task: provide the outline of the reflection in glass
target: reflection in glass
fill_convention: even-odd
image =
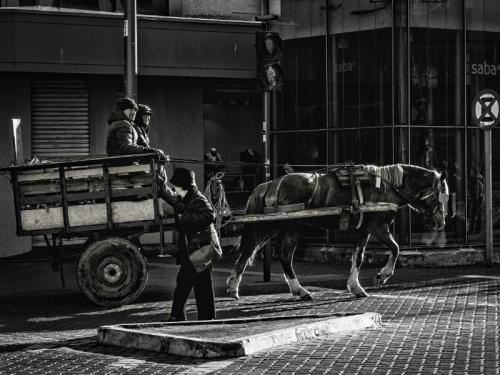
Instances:
[[[411,159],[413,164],[441,172],[445,172],[447,176],[447,181],[450,191],[450,199],[448,203],[448,214],[445,232],[434,232],[427,227],[422,215],[412,212],[411,228],[413,244],[422,244],[443,247],[451,243],[465,241],[466,216],[465,211],[465,196],[464,187],[465,183],[464,162],[464,148],[463,131],[458,129],[420,129],[411,130]]]

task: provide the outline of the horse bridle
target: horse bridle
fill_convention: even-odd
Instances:
[[[449,197],[448,193],[446,191],[446,186],[438,177],[438,181],[435,187],[428,193],[418,199],[418,201],[410,199],[406,196],[398,189],[391,184],[390,183],[391,188],[407,202],[406,204],[414,211],[425,216],[432,216],[437,210],[441,209],[444,215],[446,214],[445,209],[441,207],[448,201]],[[421,206],[420,201],[423,201],[436,194],[439,194],[438,199],[439,205],[435,206],[432,210]]]
[[[378,176],[403,199],[410,208],[416,212],[426,217],[431,216],[438,210],[438,207],[442,207],[449,199],[449,195],[446,191],[446,187],[439,177],[438,177],[436,186],[428,193],[421,197],[417,200],[413,200],[409,198],[396,187],[391,183],[382,177]],[[437,193],[439,193],[438,200],[440,204],[431,210],[421,206],[418,201],[422,201]],[[367,171],[370,174],[376,176],[373,172]],[[442,209],[444,215],[446,210]]]

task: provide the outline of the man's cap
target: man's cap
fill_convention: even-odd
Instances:
[[[136,103],[132,98],[124,97],[120,99],[119,99],[117,103],[117,108],[121,110],[121,111],[125,111],[127,109],[133,108],[138,111],[138,107]]]
[[[172,176],[169,181],[172,185],[180,187],[185,190],[189,190],[192,187],[196,186],[195,179],[195,175],[194,171],[184,168],[176,168]]]

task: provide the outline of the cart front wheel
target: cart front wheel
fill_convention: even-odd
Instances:
[[[147,281],[147,264],[138,247],[127,239],[119,237],[110,237],[90,243],[80,257],[77,266],[77,281],[81,290],[89,300],[101,306],[108,307],[117,307],[132,302],[137,299],[144,289]]]

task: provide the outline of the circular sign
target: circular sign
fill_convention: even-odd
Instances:
[[[496,126],[500,121],[500,103],[499,105],[500,98],[499,94],[493,90],[489,89],[484,89],[478,93],[472,104],[472,118],[475,124],[480,128],[484,130],[489,130]]]

